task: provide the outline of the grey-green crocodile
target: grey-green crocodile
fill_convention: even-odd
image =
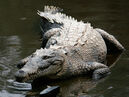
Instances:
[[[41,18],[41,22],[40,29],[41,27],[43,41],[42,42],[42,48],[37,50],[33,54],[28,57],[21,60],[17,67],[21,68],[16,72],[15,76],[17,81],[23,81],[32,80],[42,76],[43,77],[47,77],[51,79],[65,78],[82,74],[86,74],[90,72],[94,73],[93,74],[93,79],[98,79],[109,73],[109,68],[105,63],[107,53],[112,52],[121,52],[125,49],[124,48],[114,37],[103,30],[98,28],[94,29],[91,25],[90,23],[85,23],[82,21],[78,21],[73,18],[62,13],[61,14],[62,9],[52,6],[45,6],[44,11],[45,12],[42,12],[38,11],[38,14]]]

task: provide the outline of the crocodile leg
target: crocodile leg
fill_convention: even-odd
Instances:
[[[43,38],[48,39],[52,36],[56,34],[57,36],[60,35],[60,28],[54,28],[50,30],[49,30],[44,34]]]
[[[93,71],[92,79],[95,80],[101,79],[102,78],[109,74],[110,74],[110,69],[108,68],[109,67],[101,63],[95,62],[85,62],[87,63],[82,62],[81,64],[77,65],[76,70],[74,68],[74,72],[73,70],[70,71],[73,71],[74,76],[75,74],[79,74],[84,73],[84,74],[89,72],[92,71]]]
[[[106,31],[102,30],[102,29],[96,28],[95,30],[101,34],[105,41],[105,42],[108,47],[107,48],[109,47],[110,49],[112,49],[112,52],[114,49],[115,51],[118,50],[118,51],[123,51],[124,49],[124,48],[117,40],[114,36],[109,34]],[[112,48],[110,48],[112,46]],[[109,46],[108,45],[109,45]]]
[[[110,72],[109,68],[99,68],[101,69],[97,69],[93,72],[92,79],[97,80],[102,78],[110,74],[109,70]]]
[[[46,33],[44,33],[44,35],[43,35],[42,46],[44,49],[49,39],[51,38],[51,36],[57,35],[58,36],[60,35],[60,29],[59,28],[55,28],[47,31]],[[51,43],[51,42],[50,43]],[[52,42],[53,43],[53,42]],[[50,45],[51,45],[51,44]]]
[[[92,79],[97,80],[104,77],[110,73],[110,71],[108,67],[108,66],[105,65],[101,63],[95,62],[89,62],[86,64],[88,64],[87,68],[88,66],[92,71],[94,69],[92,77]]]

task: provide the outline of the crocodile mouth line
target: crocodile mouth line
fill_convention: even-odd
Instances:
[[[37,71],[32,73],[28,73],[27,75],[23,77],[24,76],[15,76],[16,80],[16,81],[20,82],[24,82],[30,80],[32,80],[36,78],[40,77],[41,74],[39,74],[45,70],[46,69],[50,67],[48,66],[46,67],[37,69]]]
[[[20,82],[24,82],[28,80],[30,80],[36,78],[38,74],[36,73],[29,73],[31,74],[27,74],[25,77],[21,76],[14,76],[16,77],[16,81]]]

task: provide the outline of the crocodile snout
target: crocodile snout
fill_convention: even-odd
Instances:
[[[18,70],[15,74],[16,81],[21,82],[26,78],[27,73],[26,72],[22,70]]]

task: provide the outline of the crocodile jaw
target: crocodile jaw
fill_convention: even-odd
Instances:
[[[64,57],[60,55],[62,54],[53,51],[47,50],[39,51],[41,50],[37,51],[36,51],[33,56],[29,59],[23,67],[17,71],[15,75],[16,79],[16,81],[20,82],[24,82],[29,80],[33,80],[39,77],[57,77],[57,73],[61,71],[62,69],[62,65],[64,62]],[[41,54],[39,56],[39,52],[43,54]]]

